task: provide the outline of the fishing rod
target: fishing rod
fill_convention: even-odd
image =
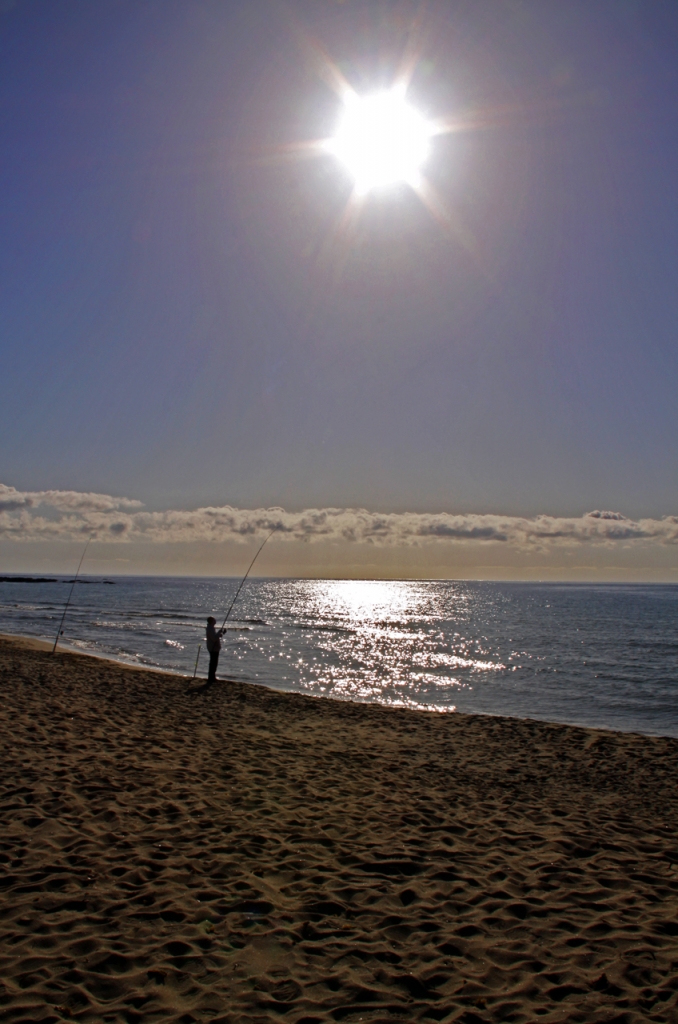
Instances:
[[[92,539],[92,535],[90,535],[87,541],[80,560],[75,576],[73,580],[61,621],[55,639],[52,654],[54,654],[56,650],[59,638],[62,632],[63,627],[67,612],[76,582],[88,547]]]
[[[226,623],[242,588],[251,570],[259,555],[268,541],[278,529],[280,526],[276,526],[269,534],[262,543],[258,549],[248,568],[246,573],[242,580],[230,605],[222,624],[221,631],[223,631]]]

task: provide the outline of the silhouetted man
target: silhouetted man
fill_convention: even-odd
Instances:
[[[214,617],[210,616],[207,620],[206,633],[206,646],[210,656],[209,670],[208,675],[208,682],[216,682],[216,673],[221,645],[220,638],[224,630],[216,631],[216,621]]]

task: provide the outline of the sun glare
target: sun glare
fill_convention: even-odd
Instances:
[[[351,93],[344,99],[344,108],[334,137],[329,141],[328,148],[344,165],[354,180],[357,191],[361,193],[402,182],[413,185],[419,180],[419,172],[429,152],[429,142],[432,132],[430,125],[405,99],[402,91],[394,89],[364,97]]]

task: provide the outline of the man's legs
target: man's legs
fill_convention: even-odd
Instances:
[[[219,657],[219,649],[210,653],[210,661],[209,666],[208,681],[212,682],[216,681],[216,674]]]

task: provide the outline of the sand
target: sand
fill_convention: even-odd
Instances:
[[[3,1021],[328,1022],[456,1021],[461,1022],[678,1022],[678,741],[500,718],[422,713],[281,694],[259,687],[222,682],[207,690],[177,676],[126,669],[116,663],[0,640],[2,768],[0,1015]]]

